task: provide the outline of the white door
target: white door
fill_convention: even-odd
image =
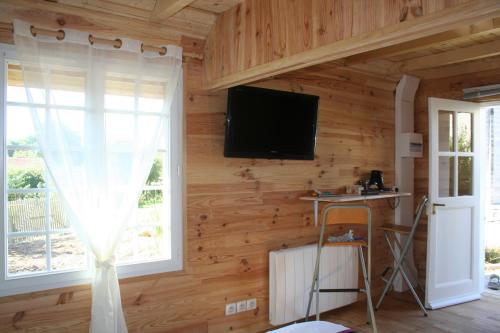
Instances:
[[[426,289],[426,307],[434,309],[480,298],[481,287],[480,262],[480,165],[479,104],[475,103],[435,98],[429,98],[429,200]]]

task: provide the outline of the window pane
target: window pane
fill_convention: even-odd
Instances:
[[[166,240],[163,227],[160,225],[156,226],[151,226],[141,227],[137,229],[138,237],[138,249],[137,254],[138,258],[145,261],[157,259],[171,259],[170,250],[170,244]]]
[[[39,104],[46,104],[45,89],[42,89],[42,84],[34,85],[30,85],[33,87],[28,89],[29,95],[27,94],[24,86],[23,73],[20,65],[15,63],[9,63],[8,65],[7,82],[7,101],[14,102],[29,102]],[[26,72],[30,77],[31,81],[35,84],[38,82],[43,82],[40,72],[36,69],[32,68]]]
[[[85,88],[86,82],[84,73],[74,69],[62,70],[56,69],[58,70],[53,69],[50,73],[49,84],[50,82],[50,103],[56,105],[83,107],[85,106]]]
[[[457,124],[458,146],[458,152],[472,152],[472,126],[473,122],[471,113],[463,113],[461,112],[457,114]]]
[[[170,238],[163,226],[159,225],[147,225],[149,226],[134,227],[128,228],[125,232],[123,239],[120,243],[117,253],[117,262],[121,264],[136,262],[140,262],[158,260],[167,260],[171,259],[171,249]]]
[[[163,184],[164,164],[164,154],[159,152],[156,156],[146,182],[146,185],[158,186]]]
[[[52,270],[67,270],[72,269],[85,268],[86,264],[86,255],[84,246],[76,235],[72,231],[67,233],[56,233],[51,235],[51,262]]]
[[[150,112],[159,112],[163,111],[163,99],[147,98],[141,97],[140,99],[139,97],[138,109],[139,111]]]
[[[67,109],[59,108],[51,108],[47,114],[48,119],[53,119],[57,124],[61,126],[62,130],[62,140],[66,146],[67,145],[69,149],[76,150],[81,150],[83,144],[84,136],[85,116],[84,111]],[[54,140],[54,136],[50,136],[51,140]]]
[[[133,261],[134,257],[135,239],[135,227],[131,227],[126,229],[118,246],[116,252],[116,259],[117,263],[124,263]]]
[[[7,124],[6,128],[7,138],[7,145],[37,146],[36,140],[35,133],[33,125],[31,118],[31,110],[25,107],[11,106],[7,106],[7,114],[6,118]],[[41,108],[36,110],[41,111]]]
[[[10,237],[8,240],[8,274],[30,273],[46,271],[46,242],[45,235],[36,235],[38,236],[16,237]]]
[[[162,259],[170,259],[171,255],[170,234],[166,211],[166,207],[163,201],[163,190],[144,190],[139,200],[139,207],[136,214],[136,223],[125,231],[123,240],[118,248],[117,261],[121,263],[132,262],[157,260]]]
[[[50,103],[54,105],[63,106],[68,106],[85,107],[85,95],[83,91],[56,90],[50,90]]]
[[[45,90],[40,88],[29,88],[27,92],[25,86],[12,86],[8,85],[7,88],[7,101],[9,102],[26,103],[45,104]]]
[[[473,193],[472,189],[473,185],[473,157],[458,157],[458,196],[472,195]]]
[[[44,104],[46,103],[45,90],[40,88],[29,88],[27,92],[25,86],[13,86],[9,85],[7,88],[7,101],[10,102],[27,103]]]
[[[63,209],[62,204],[57,193],[50,193],[50,217],[51,229],[65,229],[71,227],[70,222],[68,218]]]
[[[439,197],[450,197],[454,196],[454,163],[455,157],[439,156]]]
[[[450,111],[444,111],[440,110],[438,114],[438,123],[439,151],[447,152],[450,151],[454,151],[454,142],[453,123],[454,113]]]
[[[42,231],[46,229],[45,222],[45,214],[46,210],[45,193],[36,193],[16,194],[10,193],[8,196],[8,228],[9,232],[19,232]]]
[[[139,199],[139,204],[138,217],[139,221],[143,221],[150,220],[154,222],[154,223],[158,223],[160,219],[160,212],[163,206],[163,190],[147,190],[143,191]]]
[[[13,189],[44,188],[46,185],[44,174],[44,163],[39,152],[35,150],[18,150],[8,149],[7,168],[7,185],[9,189]]]
[[[110,113],[109,112],[105,114],[106,140],[110,147],[119,151],[121,147],[129,148],[128,147],[133,144],[134,134],[136,130],[136,119],[134,115],[130,114],[126,114]]]

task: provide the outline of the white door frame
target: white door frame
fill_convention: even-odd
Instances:
[[[434,309],[473,300],[479,299],[482,291],[484,264],[484,241],[484,204],[481,199],[481,191],[484,180],[481,174],[484,151],[481,140],[481,124],[485,123],[481,116],[481,112],[474,112],[473,123],[473,180],[473,196],[457,197],[448,197],[439,198],[438,192],[439,176],[437,171],[439,163],[438,142],[438,130],[437,113],[433,110],[445,110],[470,112],[474,109],[479,109],[481,105],[475,103],[434,98],[429,98],[429,195],[430,203],[428,209],[429,220],[428,224],[426,294],[426,307]],[[436,221],[437,215],[433,215],[433,209],[440,209],[432,204],[445,204],[452,206],[457,204],[459,208],[461,202],[464,206],[477,207],[473,211],[473,218],[476,222],[472,224],[471,237],[475,238],[472,243],[471,266],[471,281],[463,283],[464,288],[457,287],[457,294],[453,295],[453,288],[445,283],[438,286],[436,275],[434,271],[438,260],[434,254],[437,250],[437,239],[433,238],[437,232]],[[449,295],[441,291],[448,287]],[[454,191],[456,192],[456,186],[458,179],[455,179]],[[454,175],[458,178],[457,170],[455,168]],[[455,145],[458,143],[455,137]]]

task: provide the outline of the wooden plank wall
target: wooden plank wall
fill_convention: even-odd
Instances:
[[[463,93],[462,89],[479,86],[500,83],[500,57],[490,58],[490,63],[494,63],[489,70],[478,71],[471,73],[421,81],[415,100],[415,131],[418,133],[423,133],[424,143],[424,149],[423,158],[415,158],[415,198],[417,199],[428,193],[428,170],[429,166],[428,153],[429,155],[428,146],[428,97],[435,97],[459,100],[463,100]],[[425,285],[426,265],[426,233],[424,232],[417,235],[414,250],[415,261],[421,283]],[[422,222],[427,223],[426,217]]]
[[[185,65],[186,159],[186,182],[187,194],[185,271],[125,279],[121,281],[122,299],[130,332],[259,332],[268,329],[268,251],[307,244],[317,240],[318,229],[312,226],[312,204],[298,201],[298,197],[314,187],[339,189],[354,182],[372,169],[384,170],[387,183],[392,184],[394,177],[394,114],[393,93],[394,83],[328,66],[289,74],[259,83],[258,86],[316,94],[320,96],[320,103],[316,157],[314,161],[294,161],[239,159],[227,159],[223,157],[223,143],[227,90],[209,94],[201,89],[201,63],[189,59]],[[90,315],[90,291],[88,285],[0,298],[0,332],[87,332]],[[391,260],[381,234],[377,232],[375,236],[374,276],[380,273]],[[225,303],[256,297],[258,309],[231,316],[224,316]],[[373,202],[375,224],[393,221],[393,212],[386,201]],[[376,277],[374,285],[378,291],[382,285]]]
[[[208,87],[217,86],[219,79],[248,70],[254,70],[257,66],[266,64],[340,41],[358,37],[384,27],[392,26],[403,21],[410,21],[416,17],[429,15],[470,1],[468,0],[374,0],[370,1],[356,0],[246,0],[220,15],[207,39],[205,57],[206,62],[205,79]],[[385,32],[370,36],[376,37]],[[295,62],[290,60],[288,66]]]

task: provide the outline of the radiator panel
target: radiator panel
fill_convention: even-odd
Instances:
[[[270,252],[269,293],[269,316],[271,325],[280,325],[304,318],[307,307],[309,292],[311,287],[317,249],[315,244],[301,247]],[[326,247],[322,249],[320,271],[320,288],[328,289],[339,288],[358,288],[358,264],[357,249],[352,247]],[[358,293],[320,293],[320,311],[324,312],[356,302]],[[316,314],[315,295],[313,298],[311,314]]]

